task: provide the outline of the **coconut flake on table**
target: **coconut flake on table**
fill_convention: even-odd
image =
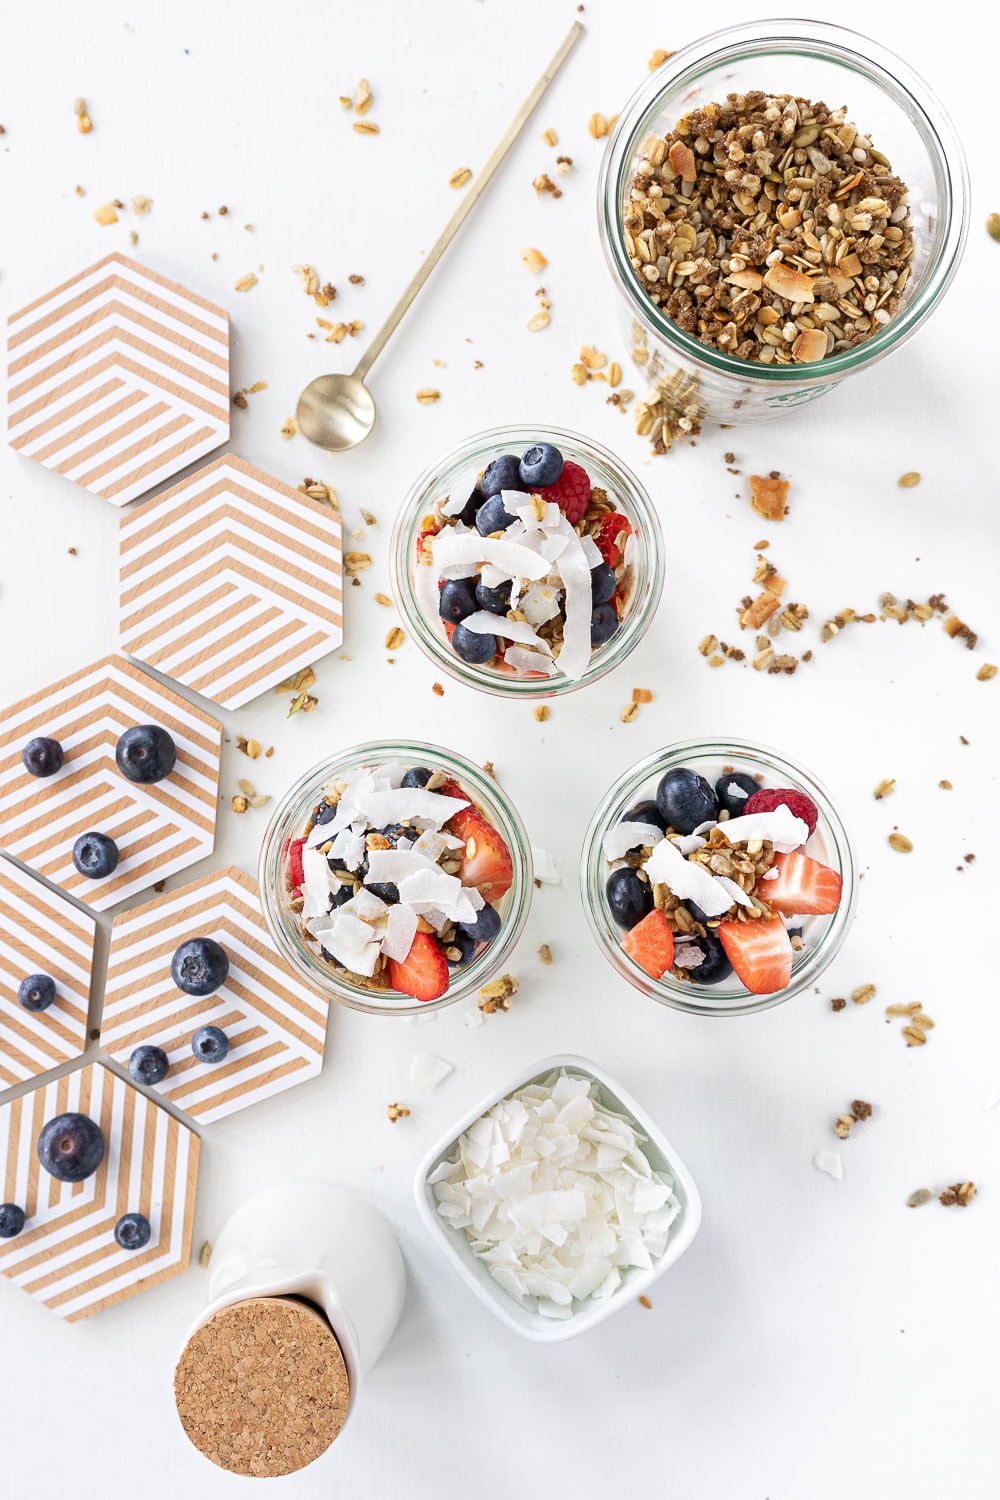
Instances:
[[[326,856],[317,850],[303,847],[302,852],[303,882],[303,904],[301,915],[304,920],[325,914],[329,910],[331,890],[330,871]]]
[[[532,846],[532,856],[534,871],[534,878],[544,884],[560,884],[560,876],[552,856],[543,848],[536,846]]]
[[[435,1089],[454,1069],[453,1065],[429,1053],[421,1052],[413,1056],[410,1067],[410,1080],[416,1085],[429,1091]]]
[[[634,848],[648,847],[652,848],[662,840],[663,836],[662,830],[651,824],[630,821],[616,824],[604,836],[603,845],[605,857],[610,863],[618,860]]]
[[[733,900],[717,879],[701,865],[686,859],[670,839],[662,838],[653,849],[644,868],[651,885],[664,884],[680,901],[691,900],[709,917],[720,916],[731,908]]]
[[[474,633],[488,635],[502,635],[505,639],[525,645],[532,645],[551,657],[551,648],[526,622],[514,620],[496,615],[481,609],[466,617],[462,622],[463,626]]]
[[[381,940],[381,950],[386,957],[402,963],[407,957],[416,934],[418,922],[417,914],[411,907],[398,903],[390,905],[386,919],[385,930]]]
[[[671,1225],[681,1210],[669,1174],[655,1172],[641,1149],[643,1139],[633,1122],[603,1106],[595,1083],[561,1073],[541,1084],[529,1085],[495,1105],[460,1137],[452,1160],[441,1163],[428,1177],[442,1219],[464,1235],[499,1285],[524,1306],[545,1316],[572,1316],[575,1302],[612,1295],[622,1283],[622,1271],[630,1266],[649,1267],[664,1253]]]
[[[824,1151],[818,1153],[814,1158],[814,1167],[837,1180],[842,1180],[844,1175],[841,1154],[835,1151]]]
[[[483,537],[477,531],[458,534],[453,527],[430,538],[434,567],[428,570],[433,574],[445,566],[462,563],[491,564],[507,579],[518,577],[537,579],[543,577],[549,570],[548,561],[527,545],[512,539]]]
[[[804,820],[794,815],[786,804],[780,804],[772,810],[739,816],[719,825],[728,841],[733,844],[757,839],[770,841],[777,853],[790,852],[802,846],[810,836],[808,826]]]
[[[470,469],[462,472],[453,482],[451,489],[446,501],[440,507],[441,513],[450,517],[459,515],[477,489],[479,480],[479,471]]]
[[[505,648],[504,661],[522,676],[532,672],[548,677],[559,671],[552,658],[528,647],[515,644]]]

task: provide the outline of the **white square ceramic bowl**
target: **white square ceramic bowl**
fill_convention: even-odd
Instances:
[[[569,1054],[550,1057],[522,1071],[504,1087],[473,1108],[423,1160],[414,1179],[417,1208],[435,1243],[476,1296],[508,1327],[535,1343],[556,1343],[587,1331],[642,1294],[687,1250],[701,1222],[701,1200],[693,1179],[661,1131],[629,1094],[596,1064],[584,1058]],[[439,1163],[453,1155],[459,1136],[495,1104],[528,1084],[540,1082],[560,1069],[598,1083],[601,1102],[629,1117],[646,1139],[643,1149],[654,1170],[665,1170],[672,1176],[681,1211],[671,1228],[665,1252],[649,1269],[634,1267],[623,1270],[621,1287],[608,1298],[577,1302],[571,1319],[552,1319],[520,1306],[492,1277],[486,1265],[473,1253],[464,1232],[450,1227],[436,1212],[436,1202],[428,1178]]]

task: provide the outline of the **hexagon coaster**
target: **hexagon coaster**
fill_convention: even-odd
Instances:
[[[116,252],[8,318],[8,433],[12,447],[119,506],[128,502],[226,441],[229,435],[229,329],[227,312]]]
[[[322,1067],[328,1006],[289,972],[275,951],[263,921],[256,882],[237,869],[229,867],[114,918],[103,1021],[102,1046],[125,1067],[133,1049],[142,1042],[160,1046],[170,1058],[170,1070],[156,1090],[200,1122],[216,1120],[317,1075]],[[202,999],[180,992],[171,981],[170,960],[179,945],[193,937],[213,937],[226,951],[230,964],[228,979],[218,992]],[[225,1061],[212,1065],[199,1062],[191,1052],[191,1037],[199,1027],[210,1024],[223,1029],[231,1045]]]
[[[212,852],[214,845],[222,729],[212,718],[120,656],[112,655],[0,712],[0,847],[91,907],[101,911]],[[177,744],[177,763],[167,780],[140,786],[123,777],[115,765],[115,744],[126,727],[151,722],[168,729]],[[79,874],[72,865],[72,848],[79,834],[92,831],[107,833],[119,845],[120,861],[112,876],[96,881]],[[34,736],[48,736],[62,743],[65,759],[61,771],[48,778],[31,777],[21,763],[21,749]]]
[[[5,1166],[4,1201],[19,1204],[27,1215],[24,1230],[13,1239],[0,1239],[0,1272],[67,1321],[76,1321],[186,1270],[190,1257],[200,1143],[197,1136],[133,1086],[97,1063],[19,1097],[0,1110],[0,1166]],[[51,1177],[40,1165],[35,1147],[43,1124],[62,1112],[82,1112],[100,1124],[106,1143],[105,1158],[95,1174],[81,1183],[62,1183]],[[122,1250],[114,1240],[114,1225],[125,1212],[141,1212],[149,1219],[152,1232],[148,1244],[139,1251]]]
[[[224,707],[237,708],[343,642],[341,518],[328,507],[229,454],[122,517],[120,537],[120,625],[122,649]]]
[[[96,919],[6,859],[0,859],[0,1088],[39,1075],[84,1052],[86,1044],[88,1008]],[[56,983],[56,999],[47,1010],[32,1013],[21,1006],[16,995],[22,979],[37,973],[48,974]]]

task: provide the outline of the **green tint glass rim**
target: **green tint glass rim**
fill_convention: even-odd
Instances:
[[[585,687],[621,664],[642,639],[656,612],[664,585],[663,535],[657,513],[645,488],[623,462],[603,445],[572,430],[549,425],[535,426],[516,424],[480,432],[429,464],[410,488],[397,514],[390,543],[390,570],[393,595],[417,643],[434,664],[460,682],[496,696],[535,699],[556,697]],[[557,678],[538,680],[519,679],[461,662],[424,617],[415,590],[413,561],[420,521],[431,503],[442,495],[444,479],[457,477],[493,449],[524,447],[537,440],[552,440],[571,460],[601,465],[611,477],[608,485],[641,536],[632,601],[626,620],[605,647],[597,648],[582,679]]]
[[[690,360],[749,384],[810,386],[828,384],[882,358],[917,330],[954,278],[967,240],[969,185],[965,156],[949,116],[924,81],[895,54],[857,33],[825,24],[790,20],[722,29],[681,50],[638,88],[627,103],[601,163],[598,189],[605,257],[636,319],[653,335],[674,346]],[[747,362],[722,354],[684,332],[646,297],[624,248],[622,207],[633,160],[654,116],[664,108],[664,97],[682,91],[719,67],[778,51],[838,65],[879,85],[912,119],[930,154],[942,195],[939,211],[940,230],[936,252],[925,268],[921,290],[883,330],[853,350],[822,361],[820,373],[810,376],[805,365],[777,366]],[[778,28],[812,26],[817,37],[789,34]],[[871,57],[851,49],[848,42],[871,48]],[[628,122],[641,107],[639,121],[629,130]],[[669,70],[669,82],[663,83],[664,71]]]
[[[259,857],[258,880],[265,922],[281,956],[297,976],[325,998],[366,1013],[387,1016],[427,1014],[467,997],[494,976],[511,954],[522,933],[529,912],[533,891],[533,862],[529,838],[518,811],[502,788],[476,765],[457,752],[428,742],[383,740],[348,747],[304,773],[282,796],[264,834]],[[364,998],[374,993],[348,985],[311,950],[290,922],[283,882],[285,840],[300,834],[308,813],[321,788],[335,778],[367,763],[378,764],[396,760],[435,766],[454,775],[504,836],[512,856],[513,880],[498,937],[462,970],[453,972],[448,991],[436,1001],[380,1004]],[[462,975],[460,984],[453,981],[458,972]]]
[[[812,984],[839,951],[851,926],[858,898],[859,882],[852,846],[841,812],[825,787],[815,776],[765,744],[747,739],[679,741],[654,752],[623,773],[602,799],[591,820],[583,841],[580,878],[585,915],[593,937],[615,971],[646,995],[667,1006],[691,1014],[718,1017],[753,1014],[785,1002]],[[717,758],[720,765],[744,759],[773,775],[787,775],[789,785],[799,786],[815,800],[824,832],[843,880],[842,902],[815,943],[810,945],[789,986],[775,995],[754,996],[744,989],[714,1003],[693,998],[710,990],[699,991],[696,985],[654,980],[633,961],[613,936],[618,932],[609,914],[605,895],[606,867],[602,838],[629,804],[637,799],[644,784],[691,756]]]

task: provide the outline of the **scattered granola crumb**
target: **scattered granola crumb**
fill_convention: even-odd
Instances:
[[[644,688],[634,688],[632,692],[632,702],[639,704],[647,704],[653,701],[653,695],[652,691]]]
[[[358,116],[362,116],[367,113],[372,101],[372,93],[367,78],[360,78],[354,100],[354,113]]]
[[[334,490],[320,481],[308,477],[296,488],[313,499],[327,502],[334,511],[339,513],[340,508],[338,499]]]
[[[93,211],[92,216],[99,225],[105,227],[118,222],[118,216],[112,202],[105,202]]]
[[[862,1121],[870,1118],[873,1112],[873,1108],[871,1104],[865,1101],[858,1099],[851,1101],[851,1113],[856,1121]]]
[[[205,1241],[200,1248],[198,1256],[198,1263],[199,1267],[204,1268],[208,1266],[212,1252],[212,1247],[210,1241]]]
[[[608,118],[595,111],[588,120],[588,132],[592,138],[599,139],[609,135],[618,118],[617,114]]]
[[[357,273],[351,273],[348,278],[349,283],[353,285],[362,285],[366,282],[364,276]]]
[[[546,258],[536,247],[527,247],[519,251],[521,262],[532,275],[537,274],[548,263]]]
[[[486,1014],[493,1014],[496,1010],[509,1011],[512,996],[517,992],[519,985],[518,980],[509,974],[505,974],[500,978],[489,983],[479,990],[478,1007]]]
[[[387,1105],[387,1117],[391,1123],[395,1123],[398,1119],[411,1116],[409,1108],[398,1102]]]
[[[234,813],[239,814],[244,814],[248,810],[249,800],[245,795],[234,795],[231,800],[231,808]]]
[[[832,998],[830,1002],[831,1008],[835,1013],[844,1010],[847,1004],[846,998],[838,997],[836,998]]]
[[[234,289],[239,292],[244,292],[250,289],[257,284],[257,275],[251,272],[239,277],[234,284]]]
[[[550,947],[547,943],[542,943],[538,950],[538,956],[541,963],[546,966],[553,964],[553,956]]]
[[[542,173],[535,177],[532,184],[537,197],[547,193],[557,200],[562,196],[561,190],[552,181],[548,174]]]
[[[288,416],[282,423],[280,429],[280,434],[283,440],[287,440],[296,435],[298,431],[296,420],[294,416]]]
[[[654,71],[660,67],[666,61],[675,54],[675,50],[667,50],[658,48],[653,51],[648,60],[647,65],[650,72]]]
[[[939,788],[949,790],[953,789],[950,780],[943,779],[938,782]]]
[[[450,188],[455,189],[462,187],[471,179],[472,174],[470,168],[464,167],[458,169],[451,174],[448,180],[448,184]]]
[[[541,133],[541,140],[548,146],[553,147],[558,143],[558,138],[557,133],[554,128],[550,127]]]
[[[922,476],[918,471],[908,471],[901,476],[898,481],[899,487],[906,488],[912,488],[919,484]]]
[[[876,986],[872,983],[866,983],[853,990],[851,994],[851,998],[853,1002],[860,1005],[870,1002],[874,997],[876,993]]]
[[[444,696],[444,686],[439,682],[432,683],[432,690],[437,696],[442,697]]]
[[[492,760],[488,760],[483,763],[482,769],[493,781],[499,781]]]
[[[911,1193],[906,1200],[906,1206],[910,1208],[918,1207],[930,1201],[933,1195],[929,1189],[925,1188],[921,1188]]]
[[[710,634],[704,637],[700,643],[698,649],[700,654],[706,657],[715,651],[718,644],[716,636]]]
[[[894,832],[889,835],[888,840],[889,845],[898,852],[912,852],[914,846],[911,840],[904,835],[898,832]]]
[[[639,704],[633,701],[621,710],[620,715],[620,721],[626,724],[634,721],[638,714]]]
[[[378,592],[373,596],[376,603],[385,607],[391,607],[393,602],[390,597],[380,592]]]
[[[372,565],[371,555],[361,551],[350,551],[344,554],[343,561],[345,570],[352,577],[365,570]]]
[[[92,120],[88,112],[86,102],[81,96],[74,100],[74,111],[76,118],[78,132],[84,134],[90,133],[93,128]]]
[[[416,399],[420,405],[428,405],[436,403],[440,398],[440,391],[433,388],[420,388],[416,394]]]
[[[566,175],[571,170],[573,163],[573,159],[567,155],[558,155],[556,158],[556,171],[561,175]],[[558,190],[554,196],[559,196]]]
[[[318,704],[318,698],[304,689],[296,695],[289,707],[287,717],[290,717],[299,712],[309,713],[313,711]]]
[[[924,1029],[912,1025],[903,1027],[902,1034],[908,1047],[925,1045],[927,1038]]]
[[[946,1188],[939,1196],[939,1202],[946,1207],[955,1205],[964,1207],[970,1204],[976,1193],[976,1186],[971,1180]]]
[[[648,1297],[644,1295],[639,1295],[638,1302],[641,1306],[648,1310],[652,1310],[652,1304]]]
[[[152,201],[148,195],[142,194],[138,194],[132,196],[131,203],[133,213],[137,216],[142,216],[147,214],[151,211]]]
[[[71,545],[67,550],[68,555],[75,556],[77,555],[77,549]]]
[[[541,704],[535,706],[533,710],[533,716],[537,722],[544,722],[548,720],[550,716],[550,710],[547,704]]]
[[[405,635],[402,629],[398,626],[394,626],[387,634],[385,640],[385,649],[391,651],[397,650],[403,643],[405,639]]]
[[[783,521],[786,512],[789,483],[772,474],[767,477],[751,474],[748,477],[750,487],[752,508],[759,514],[771,521]]]
[[[352,125],[353,132],[365,135],[375,135],[380,133],[380,128],[376,123],[366,120],[355,120]]]
[[[894,778],[881,780],[874,790],[874,798],[879,801],[892,794],[896,783]]]
[[[975,680],[984,681],[990,680],[996,676],[998,669],[996,665],[989,663],[984,663],[977,672]]]
[[[986,221],[986,226],[988,234],[995,240],[1000,240],[1000,214],[994,212],[989,214]]]

